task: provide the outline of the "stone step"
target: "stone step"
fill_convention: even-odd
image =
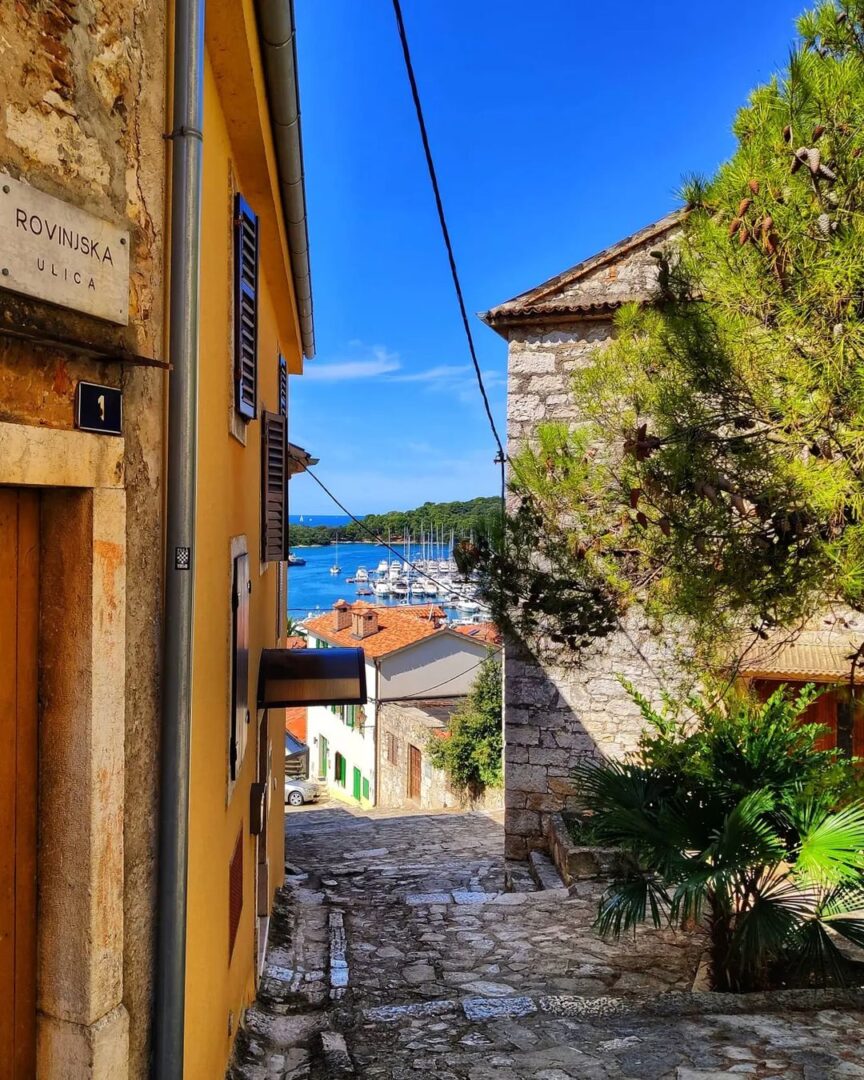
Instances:
[[[554,863],[550,857],[543,852],[535,850],[529,854],[529,865],[533,876],[540,890],[544,892],[554,892],[562,896],[568,896],[569,892],[562,880]]]
[[[504,870],[505,891],[515,893],[532,893],[538,891],[538,886],[528,864],[520,861],[508,861]]]

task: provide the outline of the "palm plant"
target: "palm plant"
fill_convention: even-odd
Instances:
[[[715,990],[741,992],[781,985],[842,984],[852,978],[852,967],[834,941],[835,934],[864,946],[864,803],[856,800],[838,808],[837,799],[854,786],[854,765],[812,748],[820,728],[800,722],[800,714],[815,694],[809,689],[793,699],[781,689],[764,703],[738,696],[726,708],[696,701],[698,721],[692,729],[637,697],[650,728],[638,760],[581,765],[575,772],[599,842],[625,849],[634,856],[634,868],[626,879],[613,882],[601,901],[597,924],[600,932],[618,936],[649,918],[655,926],[700,921],[707,928],[712,979]]]

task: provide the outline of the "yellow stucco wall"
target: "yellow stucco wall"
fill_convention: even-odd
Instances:
[[[246,155],[239,152],[222,103],[227,92],[212,61],[208,42],[205,82],[199,413],[199,450],[193,710],[191,761],[189,888],[186,1007],[186,1075],[192,1080],[215,1080],[222,1077],[243,1011],[255,994],[257,901],[255,886],[256,840],[249,833],[249,789],[257,774],[257,716],[254,701],[260,651],[277,643],[277,564],[260,564],[261,419],[245,425],[245,444],[232,433],[233,389],[232,301],[232,223],[234,190],[242,192],[260,216],[258,396],[259,410],[278,411],[278,357],[281,346],[293,367],[299,363],[294,342],[279,342],[276,310],[293,302],[286,279],[272,280],[267,268],[279,262],[264,258],[264,246],[282,242],[266,232],[267,214],[260,195],[264,182]],[[232,538],[246,537],[252,591],[250,598],[250,722],[245,753],[237,780],[229,796],[228,771],[229,740]],[[272,711],[269,721],[274,783],[271,793],[270,848],[271,898],[284,876],[283,792],[284,788],[284,711]],[[230,961],[228,929],[229,863],[241,828],[244,847],[244,901],[239,931]]]

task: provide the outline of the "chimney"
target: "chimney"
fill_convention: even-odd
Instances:
[[[352,612],[352,636],[357,639],[361,640],[378,632],[379,628],[378,623],[378,614],[373,608],[363,608]]]
[[[333,606],[334,618],[333,627],[334,631],[339,631],[348,629],[351,625],[351,614],[350,607],[344,599],[339,599]]]

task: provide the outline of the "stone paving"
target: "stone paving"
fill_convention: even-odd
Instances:
[[[864,1014],[851,1009],[816,1012],[698,1015],[686,1004],[702,945],[700,937],[646,929],[618,943],[600,940],[591,928],[599,892],[597,883],[582,883],[572,890],[506,891],[500,815],[390,811],[361,812],[330,804],[289,814],[287,825],[288,879],[274,911],[266,972],[239,1043],[231,1080],[314,1080],[334,1076],[413,1080],[423,1076],[454,1080],[544,1080],[634,1078],[649,1080],[731,1080],[740,1074],[762,1080],[864,1077]],[[531,888],[517,870],[514,888]]]

